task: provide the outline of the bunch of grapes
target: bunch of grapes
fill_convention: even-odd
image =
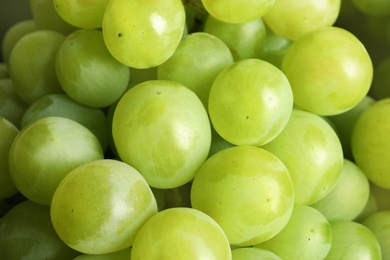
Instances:
[[[386,0],[171,0],[104,0],[88,1],[66,0],[29,0],[24,6],[29,14],[11,22],[17,3],[0,3],[1,23],[7,25],[1,39],[0,88],[0,255],[6,259],[214,259],[218,260],[277,259],[390,259],[390,2]]]

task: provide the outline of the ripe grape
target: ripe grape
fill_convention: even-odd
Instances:
[[[232,250],[232,260],[249,260],[247,259],[256,260],[281,260],[281,258],[275,254],[270,251],[264,249],[253,247],[244,247],[242,248],[236,248]]]
[[[21,129],[21,123],[23,115],[28,107],[28,104],[24,101],[21,98],[16,92],[13,84],[11,78],[6,78],[4,79],[0,79],[0,115],[8,120],[12,123],[18,128]]]
[[[390,256],[390,210],[383,210],[376,212],[369,216],[361,222],[366,227],[373,233],[379,244],[381,252],[382,259],[388,259]]]

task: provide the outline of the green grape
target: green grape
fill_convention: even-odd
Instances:
[[[147,220],[157,213],[157,204],[153,194],[142,175],[134,168],[118,160],[104,159],[89,162],[79,166],[66,175],[55,191],[51,205],[51,218],[54,228],[61,239],[70,247],[85,254],[103,254],[115,252],[132,246],[136,235]]]
[[[2,51],[3,59],[6,64],[9,64],[9,60],[10,54],[14,46],[20,38],[29,33],[37,30],[35,23],[35,21],[31,19],[26,19],[28,20],[23,20],[15,23],[10,27],[7,30],[4,35],[1,42],[2,44]]]
[[[381,249],[382,259],[389,259],[390,257],[390,210],[383,210],[375,213],[371,215],[362,221],[361,223],[369,229],[375,236],[376,237]]]
[[[208,158],[195,175],[191,191],[191,202],[193,208],[201,210],[216,220],[226,234],[232,246],[249,246],[260,243],[272,237],[282,230],[290,218],[294,203],[293,185],[288,170],[280,160],[272,154],[263,149],[253,146],[235,146],[221,151]]]
[[[177,47],[182,37],[185,26],[185,10],[181,0],[154,0],[150,1],[122,0],[111,0],[107,5],[103,18],[102,30],[105,42],[110,53],[119,61],[128,66],[136,68],[148,68],[157,66],[169,58],[173,53]]]
[[[220,39],[228,46],[231,51],[235,61],[242,59],[249,58],[258,58],[261,54],[265,45],[266,37],[266,28],[264,23],[261,18],[249,22],[241,23],[227,23],[219,20],[210,15],[206,19],[203,30],[204,32],[212,34]]]
[[[325,216],[317,210],[307,205],[295,205],[290,219],[287,224],[278,234],[266,241],[254,246],[256,247],[265,249],[275,253],[277,255],[282,259],[324,259],[327,255],[331,248],[332,238],[331,226]]]
[[[309,205],[319,200],[328,194],[335,185],[341,173],[344,159],[341,145],[336,133],[328,123],[321,117],[312,113],[294,108],[288,123],[281,133],[272,141],[262,147],[274,154],[286,165],[291,175],[294,186],[295,200],[295,204],[305,204]]]
[[[366,95],[370,87],[373,75],[373,67],[370,56],[364,46],[355,35],[344,29],[336,27],[324,27],[305,34],[294,42],[289,48],[286,53],[283,60],[282,69],[290,82],[294,96],[294,103],[305,110],[321,115],[335,115],[346,111],[357,105]]]
[[[335,115],[326,117],[332,123],[339,138],[343,149],[344,157],[350,160],[353,160],[353,157],[351,149],[351,135],[355,124],[357,120],[363,111],[374,103],[375,99],[370,96],[365,96],[356,106],[349,110],[340,114]]]
[[[103,15],[108,2],[108,0],[81,1],[75,0],[69,1],[61,0],[53,0],[53,4],[56,11],[61,18],[68,23],[76,27],[86,29],[92,29],[101,28],[102,26]]]
[[[28,104],[22,100],[16,92],[11,79],[8,78],[4,79],[0,79],[0,115],[8,120],[12,123],[18,128],[21,129],[21,123],[23,115],[28,108]]]
[[[159,66],[157,70],[158,79],[163,80],[169,80],[178,82],[192,90],[200,99],[205,107],[207,109],[210,90],[214,80],[220,72],[234,62],[232,54],[226,44],[218,38],[210,34],[202,32],[196,32],[184,37],[177,48],[170,58]]]
[[[127,248],[122,250],[121,250],[111,253],[97,255],[93,254],[82,254],[74,258],[73,260],[125,260],[123,259],[130,260],[131,258],[131,248]]]
[[[249,0],[245,1],[227,0],[202,0],[203,5],[206,11],[211,15],[217,19],[225,22],[232,23],[243,23],[255,20],[264,16],[274,5],[276,1],[274,0]]]
[[[39,204],[50,205],[54,192],[61,181],[69,172],[78,166],[87,162],[103,158],[103,152],[98,140],[92,132],[82,125],[73,120],[62,117],[46,117],[37,120],[22,129],[16,137],[12,144],[9,154],[9,167],[10,173],[15,185],[21,193],[29,199]]]
[[[377,201],[373,194],[371,192],[370,194],[366,204],[364,208],[361,212],[354,220],[355,221],[360,223],[363,220],[372,214],[378,211],[378,206]]]
[[[57,50],[64,40],[65,36],[57,32],[49,30],[37,30],[24,36],[16,43],[11,51],[9,65],[10,75],[16,92],[25,102],[30,104],[40,97],[47,94],[64,92],[63,91],[58,81],[55,69],[55,59]]]
[[[323,198],[311,205],[314,208],[320,211],[329,221],[354,220],[363,210],[368,200],[370,193],[370,187],[369,182],[366,176],[356,164],[348,160],[344,160],[344,165],[340,176],[334,188]]]
[[[387,0],[350,0],[355,7],[361,12],[365,15],[370,16],[389,16],[390,14],[390,2]]]
[[[305,0],[297,0],[293,1],[285,0],[277,0],[274,5],[267,14],[265,14],[263,18],[266,24],[277,34],[291,40],[296,40],[305,34],[320,28],[333,25],[338,17],[340,9],[341,0],[313,0],[309,1]]]
[[[179,207],[164,210],[151,217],[144,225],[136,236],[132,249],[131,256],[132,260],[177,259],[197,260],[195,259],[226,260],[232,259],[230,247],[225,234],[219,225],[209,216],[198,210],[190,208]]]
[[[381,253],[381,249],[377,239],[373,233],[368,228],[361,224],[356,222],[350,221],[337,221],[335,222],[330,222],[332,234],[332,245],[329,253],[325,259],[327,260],[340,259],[346,260],[365,259],[382,259]],[[383,259],[388,259],[384,257]]]
[[[203,163],[207,156],[211,145],[211,137],[210,122],[205,108],[196,94],[186,87],[176,82],[161,80],[151,80],[139,84],[130,89],[120,100],[116,107],[113,118],[112,131],[116,149],[120,158],[137,169],[146,179],[150,186],[157,188],[173,188],[183,185],[193,178],[198,167]]]
[[[65,35],[69,34],[78,28],[71,25],[62,19],[59,15],[55,9],[53,0],[30,0],[30,8],[34,22],[35,22],[37,29],[42,30],[53,30]]]
[[[0,200],[3,200],[16,194],[18,190],[14,184],[10,174],[8,162],[8,158],[12,143],[15,138],[19,133],[19,129],[7,119],[1,116],[0,117],[0,134],[1,132],[0,139]]]
[[[270,251],[264,249],[252,247],[249,247],[245,248],[237,248],[232,250],[232,260],[281,260],[281,258],[275,254]]]
[[[365,110],[360,116],[356,122],[351,137],[351,150],[356,163],[373,183],[383,188],[390,189],[390,175],[388,174],[390,170],[390,139],[388,134],[390,130],[390,98],[386,98],[377,101],[367,108]]]
[[[28,200],[26,200],[13,207],[0,221],[0,251],[3,259],[50,259],[67,260],[72,259],[80,254],[63,243],[56,233],[51,222],[50,215],[50,207],[38,204]]]
[[[21,127],[23,128],[34,121],[43,117],[58,116],[69,118],[87,127],[99,140],[104,152],[108,146],[108,133],[107,120],[104,111],[98,108],[94,108],[83,105],[75,101],[65,94],[60,94],[52,94],[46,95],[38,99],[26,109],[22,117]]]
[[[229,66],[219,73],[217,77],[214,81],[209,94],[209,115],[213,126],[220,136],[232,144],[241,145],[262,145],[270,141],[278,135],[286,125],[291,113],[293,105],[293,98],[290,85],[284,74],[275,66],[267,62],[257,59],[243,59]]]
[[[107,107],[112,104],[120,98],[126,90],[129,83],[130,75],[130,69],[118,61],[110,54],[105,45],[101,31],[95,30],[80,29],[75,31],[68,36],[61,45],[57,53],[56,60],[56,70],[59,82],[66,93],[72,98],[82,104],[93,107]]]

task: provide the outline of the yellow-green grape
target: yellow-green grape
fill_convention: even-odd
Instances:
[[[258,58],[261,54],[265,45],[266,39],[266,28],[262,18],[257,19],[249,22],[241,23],[229,23],[221,21],[209,15],[206,20],[204,26],[203,31],[211,34],[219,38],[228,46],[231,51],[235,61],[246,58]]]
[[[80,1],[76,0],[67,1],[63,0],[53,0],[53,4],[56,11],[61,18],[68,23],[76,27],[86,29],[96,29],[102,27],[102,22],[105,9],[109,0]]]
[[[312,113],[294,108],[291,116],[286,126],[280,134],[273,140],[269,143],[262,146],[265,149],[276,155],[287,167],[294,183],[295,201],[296,204],[305,204],[309,205],[317,201],[325,196],[330,192],[335,185],[341,173],[343,165],[343,156],[342,147],[337,135],[330,125],[321,117]]]
[[[390,259],[390,210],[383,210],[375,213],[364,219],[361,223],[369,229],[375,236],[380,246],[382,259]]]
[[[8,120],[13,124],[19,129],[21,129],[21,124],[22,118],[24,114],[28,107],[28,104],[20,98],[20,97],[16,92],[13,84],[11,79],[7,78],[5,79],[0,79],[0,115]]]
[[[331,249],[332,237],[331,227],[329,222],[323,214],[317,210],[307,205],[295,205],[290,219],[285,227],[277,234],[268,240],[255,246],[256,247],[268,250],[276,254],[282,259],[324,259]]]
[[[20,131],[17,127],[4,117],[0,116],[0,134],[1,132],[0,139],[0,200],[3,200],[19,192],[12,179],[10,174],[8,160],[9,154],[11,147],[13,141]]]
[[[376,101],[363,112],[356,122],[351,137],[351,145],[352,153],[356,163],[373,183],[385,189],[390,189],[390,139],[389,135],[390,127],[390,98],[387,98]]]
[[[23,20],[18,22],[14,24],[10,27],[8,29],[5,33],[3,38],[1,42],[2,44],[2,49],[1,49],[3,57],[4,62],[7,64],[9,63],[9,57],[12,50],[12,49],[19,39],[23,37],[25,35],[36,30],[37,30],[36,25],[34,20],[30,19],[26,20]]]
[[[311,205],[313,207],[321,212],[329,221],[354,220],[364,209],[368,201],[370,193],[370,187],[369,182],[366,176],[357,165],[348,160],[344,160],[344,165],[340,176],[335,186],[325,197]]]
[[[134,241],[131,254],[131,259],[135,260],[140,259],[144,260],[165,259],[178,259],[195,260],[200,259],[231,260],[232,258],[229,243],[224,232],[214,219],[201,211],[191,208],[178,207],[164,210],[154,215],[146,222],[138,233]]]
[[[330,222],[332,234],[332,244],[331,249],[329,253],[325,259],[328,260],[341,259],[345,260],[366,259],[388,259],[381,252],[381,247],[380,242],[375,235],[370,229],[363,225],[359,223],[351,221],[337,221],[333,222]]]
[[[230,143],[237,145],[254,145],[258,146],[267,143],[277,136],[285,126],[291,114],[293,103],[293,98],[290,84],[282,71],[270,63],[257,59],[244,59],[238,61],[221,71],[214,81],[210,91],[208,107],[209,115],[213,126],[219,135]]]
[[[294,197],[293,186],[289,172],[282,162],[273,154],[263,149],[253,146],[235,146],[221,151],[208,158],[195,175],[191,191],[191,203],[193,208],[203,211],[217,221],[226,234],[232,246],[251,246],[270,239],[284,228],[290,218],[294,203]]]
[[[244,1],[230,0],[202,0],[203,5],[207,12],[214,17],[219,20],[230,23],[242,23],[252,21],[262,17],[272,8],[276,1],[274,0],[248,0]]]
[[[132,247],[110,253],[104,254],[82,254],[74,258],[73,260],[122,260],[126,259],[130,260],[131,259],[131,255]]]
[[[130,68],[118,61],[110,54],[105,45],[101,31],[97,30],[80,29],[75,31],[68,36],[59,47],[56,57],[56,61],[55,66],[58,79],[64,91],[72,98],[78,102],[87,106],[100,108],[109,106],[115,102],[121,97],[128,87],[130,76]]]
[[[16,92],[25,102],[30,104],[39,98],[45,95],[55,93],[62,93],[63,91],[59,82],[58,79],[55,68],[55,62],[57,50],[65,39],[63,34],[50,30],[37,30],[22,37],[15,45],[11,52],[9,64],[10,75]]]
[[[263,18],[266,24],[277,34],[291,40],[296,40],[303,35],[314,30],[324,27],[333,25],[338,17],[340,9],[341,0],[297,0],[293,1],[285,0],[277,0],[274,5],[267,14],[265,14]]]
[[[386,16],[390,15],[390,2],[387,0],[350,0],[359,11],[368,16]]]
[[[149,1],[127,0],[112,0],[107,4],[103,18],[102,30],[105,42],[110,53],[119,61],[128,66],[136,68],[148,68],[157,66],[167,60],[173,53],[177,47],[182,37],[185,25],[185,10],[181,0],[153,0]]]
[[[373,67],[370,56],[364,46],[355,35],[344,29],[336,27],[324,27],[306,34],[298,39],[290,46],[285,55],[283,60],[282,69],[290,82],[294,96],[294,103],[305,110],[321,115],[335,115],[346,111],[354,107],[365,97],[369,90],[372,81],[373,73]]]
[[[163,80],[169,80],[179,82],[193,91],[199,97],[206,109],[208,108],[209,93],[214,80],[221,71],[232,64],[234,63],[233,57],[227,45],[221,40],[212,34],[201,32],[196,32],[184,37],[175,51],[170,58],[158,67],[157,71],[158,79]]]
[[[232,260],[281,260],[281,258],[272,252],[268,250],[263,249],[254,247],[246,247],[242,248],[236,248],[232,250]]]

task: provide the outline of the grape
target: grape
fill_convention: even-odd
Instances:
[[[390,15],[390,2],[387,0],[350,0],[359,11],[368,16],[386,16]]]
[[[116,260],[131,259],[131,248],[127,248],[122,250],[111,253],[105,254],[96,255],[90,254],[82,254],[73,259],[74,260]]]
[[[211,140],[210,124],[206,110],[197,95],[186,87],[176,82],[161,80],[150,80],[136,85],[124,94],[117,105],[113,116],[112,131],[116,149],[121,160],[135,167],[145,178],[150,186],[157,188],[173,188],[183,185],[193,178],[198,167],[203,163],[207,156],[210,148]]]
[[[63,91],[57,77],[55,69],[55,58],[57,50],[64,40],[65,36],[57,32],[49,30],[37,30],[24,36],[16,43],[11,51],[9,65],[10,74],[16,93],[27,103],[31,103],[43,95],[54,93],[62,93]]]
[[[263,149],[253,146],[235,146],[221,151],[208,158],[195,175],[191,191],[191,202],[193,208],[203,211],[214,219],[222,228],[226,234],[231,245],[238,246],[248,246],[260,243],[274,236],[287,224],[292,212],[294,201],[293,186],[288,170],[278,158]]]
[[[249,0],[245,1],[227,0],[202,0],[204,7],[208,13],[217,19],[225,22],[232,23],[242,23],[252,21],[262,17],[273,7],[276,1],[274,0]]]
[[[38,204],[28,200],[26,200],[13,207],[0,221],[0,251],[3,259],[52,259],[65,260],[72,259],[80,254],[63,243],[56,233],[50,219],[50,207]]]
[[[287,224],[278,234],[266,241],[254,246],[256,247],[265,249],[275,253],[277,255],[282,259],[324,259],[327,255],[331,248],[332,238],[331,226],[325,216],[317,210],[307,205],[295,205],[290,219]]]
[[[8,78],[4,79],[0,79],[0,115],[8,120],[12,123],[18,128],[21,128],[21,123],[23,115],[28,107],[28,104],[25,103],[16,92],[11,79]]]
[[[150,217],[157,213],[157,204],[152,192],[145,180],[136,169],[120,161],[108,159],[102,159],[89,162],[79,166],[66,175],[55,191],[51,205],[51,218],[54,228],[61,239],[69,246],[80,252],[88,254],[104,254],[122,250],[131,246],[138,231]]]
[[[371,230],[377,239],[378,243],[379,243],[382,255],[382,259],[388,259],[390,256],[390,210],[383,210],[375,213],[371,215],[362,221],[361,223],[365,226],[370,230]]]
[[[341,0],[313,0],[309,1],[305,0],[297,0],[293,1],[285,0],[277,0],[272,8],[265,14],[263,18],[265,22],[276,34],[292,40],[296,40],[305,34],[320,28],[333,25],[338,17],[340,8]]]
[[[103,15],[108,2],[108,0],[95,0],[91,2],[78,1],[76,0],[71,1],[57,0],[53,0],[53,4],[56,11],[61,18],[68,23],[76,27],[86,29],[92,29],[101,28],[102,25]]]
[[[376,199],[372,193],[370,193],[366,204],[364,208],[361,212],[354,220],[355,221],[360,223],[363,220],[372,214],[378,211],[378,204]]]
[[[387,137],[390,130],[390,99],[386,98],[377,101],[366,109],[360,116],[355,124],[351,137],[351,149],[356,163],[373,183],[383,188],[388,189],[390,188],[390,175],[388,174],[390,169],[390,138]]]
[[[256,260],[281,260],[281,258],[270,251],[259,248],[251,247],[248,247],[244,248],[237,248],[232,250],[232,260],[249,260],[247,259]]]
[[[56,56],[56,71],[60,84],[66,93],[75,100],[82,104],[93,107],[106,107],[112,104],[120,98],[127,88],[130,76],[130,69],[116,60],[109,52],[106,48],[101,31],[95,30],[81,29],[74,32],[67,37],[61,45]]]
[[[103,154],[102,149],[98,140],[92,132],[82,125],[70,119],[62,117],[46,117],[37,120],[22,129],[16,137],[12,144],[9,154],[9,168],[12,179],[15,185],[21,193],[29,199],[37,203],[45,205],[50,205],[54,192],[62,179],[72,170],[78,166],[87,162],[103,158]]]
[[[353,260],[358,259],[382,259],[380,246],[376,237],[368,228],[361,224],[351,221],[338,221],[334,222],[331,222],[332,238],[332,244],[331,249],[329,253],[325,259],[330,259],[328,260],[337,259]]]
[[[231,250],[226,236],[220,226],[210,217],[202,212],[195,209],[182,207],[184,208],[173,208],[162,211],[153,216],[146,222],[137,235],[134,241],[131,254],[131,259],[136,260],[140,259],[144,260],[161,259],[205,259],[226,260],[231,259]]]
[[[230,143],[238,145],[262,145],[270,141],[278,135],[286,125],[291,113],[293,105],[293,98],[290,85],[284,74],[275,66],[267,62],[257,59],[243,59],[229,66],[219,73],[217,77],[214,81],[209,94],[209,116],[213,126],[219,135]]]
[[[248,22],[236,24],[223,22],[209,15],[205,22],[203,31],[212,34],[220,39],[228,46],[231,51],[235,61],[242,59],[249,58],[258,58],[261,54],[265,45],[266,37],[266,28],[262,18],[261,18]]]
[[[1,132],[0,139],[0,200],[2,200],[16,194],[18,191],[11,178],[9,170],[8,159],[9,152],[13,141],[18,134],[19,130],[15,125],[5,118],[0,116],[0,134]]]
[[[282,70],[287,77],[291,85],[294,96],[294,100],[295,104],[305,110],[321,115],[333,115],[342,113],[356,106],[366,95],[370,87],[373,75],[373,66],[370,57],[362,43],[351,33],[344,29],[336,27],[324,27],[306,34],[295,41],[288,49],[283,59]]]
[[[154,0],[146,2],[142,2],[134,0],[112,0],[107,4],[103,18],[102,30],[105,42],[110,53],[119,61],[128,66],[136,68],[150,68],[159,65],[168,59],[173,53],[177,47],[181,39],[185,25],[185,10],[181,0]]]
[[[176,50],[170,58],[158,67],[157,71],[158,79],[175,81],[180,83],[192,90],[200,99],[205,107],[206,109],[208,106],[209,93],[214,80],[219,72],[234,62],[232,54],[226,44],[216,37],[210,34],[201,32],[197,32],[189,35],[183,38]]]
[[[330,221],[353,220],[362,212],[368,200],[370,192],[370,187],[369,182],[366,176],[357,165],[348,160],[344,160],[344,165],[340,176],[334,188],[323,198],[311,205],[313,207],[318,210]]]
[[[336,133],[326,121],[321,117],[312,113],[294,108],[291,116],[286,126],[280,134],[273,140],[269,143],[261,147],[276,155],[287,167],[292,178],[296,204],[305,204],[309,205],[319,200],[328,194],[335,185],[341,173],[344,159],[341,145]]]

